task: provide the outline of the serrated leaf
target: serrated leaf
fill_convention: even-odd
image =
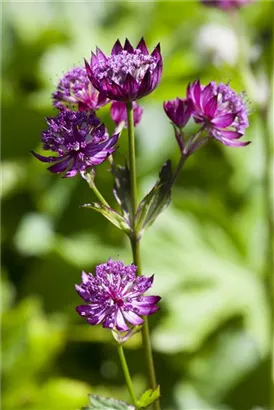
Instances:
[[[171,198],[171,185],[172,177],[171,162],[169,159],[163,166],[159,174],[159,178],[154,186],[150,192],[145,197],[141,202],[137,210],[136,217],[136,228],[139,235],[143,233],[144,229],[152,224],[160,213],[169,205]]]
[[[103,397],[95,395],[89,395],[90,404],[92,404],[88,407],[82,408],[82,410],[135,410],[135,407],[123,401],[120,401],[110,398]]]
[[[90,204],[86,204],[82,205],[82,207],[94,209],[100,213],[106,218],[115,226],[127,233],[131,233],[131,229],[129,224],[125,217],[124,217],[117,212],[113,209],[102,204],[100,203],[94,202]]]
[[[147,407],[156,401],[160,396],[160,386],[158,385],[156,389],[150,389],[144,392],[140,398],[138,402],[138,406],[141,408],[145,408]]]
[[[117,167],[113,165],[112,169],[112,173],[114,177],[114,183],[113,192],[116,199],[120,207],[123,214],[127,219],[132,220],[132,203],[131,199],[130,178],[130,174],[127,165],[123,166],[118,165]]]

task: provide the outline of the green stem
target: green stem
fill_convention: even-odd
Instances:
[[[149,326],[147,317],[144,317],[144,324],[142,330],[143,347],[144,347],[146,361],[147,365],[149,385],[151,389],[157,389],[157,384],[155,371],[150,338]],[[140,249],[140,241],[138,240],[131,239],[131,245],[133,257],[133,262],[138,268],[137,274],[140,275],[142,274],[141,264]],[[159,408],[159,402],[155,402],[155,409],[158,410]]]
[[[118,352],[121,363],[126,382],[130,396],[131,396],[132,402],[136,408],[137,409],[139,409],[138,402],[136,397],[134,391],[133,385],[128,367],[124,353],[124,352],[123,348],[121,344],[118,344]]]
[[[136,213],[137,207],[137,189],[136,166],[136,160],[135,143],[134,128],[134,124],[133,109],[132,102],[128,102],[127,105],[128,130],[128,142],[129,156],[130,180],[131,190],[132,210],[133,228],[135,232],[135,224],[134,217]]]
[[[131,244],[133,259],[134,264],[136,265],[138,270],[136,274],[141,275],[142,273],[141,265],[140,248],[140,241],[136,234],[135,223],[135,218],[137,207],[137,190],[136,167],[135,141],[134,132],[134,126],[133,109],[132,102],[128,102],[127,105],[128,133],[129,155],[129,164],[130,176],[131,190],[132,212],[132,224],[133,234],[130,240]],[[147,365],[148,377],[150,388],[155,389],[157,388],[157,385],[152,352],[149,329],[148,321],[146,317],[144,319],[144,324],[142,328],[142,335],[143,345],[145,353],[145,357]],[[154,410],[160,410],[160,404],[158,399],[153,405]]]
[[[110,207],[110,206],[103,196],[97,188],[95,184],[93,182],[91,185],[90,183],[90,188],[92,189],[96,196],[102,204],[108,207]]]

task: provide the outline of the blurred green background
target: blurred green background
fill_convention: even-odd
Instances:
[[[141,194],[145,194],[151,187],[162,164],[170,157],[175,167],[179,154],[172,128],[164,114],[162,104],[163,100],[184,96],[187,84],[199,77],[203,83],[213,80],[227,82],[238,91],[245,89],[237,56],[237,41],[231,29],[229,16],[218,10],[203,7],[198,1],[166,2],[3,2],[2,83],[2,382],[2,409],[7,410],[74,410],[88,403],[87,393],[95,393],[128,400],[115,347],[107,330],[89,326],[75,313],[75,306],[81,303],[73,285],[80,282],[81,269],[92,272],[96,264],[106,261],[110,257],[123,259],[127,264],[132,262],[128,239],[100,215],[79,205],[96,199],[81,176],[65,180],[48,172],[45,166],[31,156],[30,150],[40,150],[40,133],[45,127],[44,117],[57,114],[51,107],[51,94],[62,74],[74,66],[81,65],[96,45],[108,53],[117,38],[123,41],[127,36],[135,45],[143,35],[151,50],[160,40],[164,62],[163,79],[155,92],[140,102],[145,110],[142,122],[137,130],[138,172]],[[146,233],[142,245],[144,275],[155,273],[155,286],[153,292],[162,296],[161,311],[150,320],[158,381],[161,385],[163,410],[248,410],[267,407],[269,378],[269,305],[265,288],[266,223],[263,185],[265,157],[264,150],[265,123],[261,119],[255,103],[250,102],[250,124],[245,137],[253,142],[245,149],[232,149],[213,141],[189,159],[174,190],[172,204]],[[256,2],[241,10],[241,25],[250,39],[245,48],[257,77],[257,102],[264,101],[269,87],[265,75],[271,73],[273,2]],[[145,367],[138,335],[125,347],[136,389],[140,393],[146,386],[143,374]],[[96,182],[108,200],[113,202],[111,176],[106,165],[100,165]],[[126,134],[122,134],[116,161],[123,164],[127,151]],[[99,113],[111,132],[114,127],[109,117],[108,108]]]

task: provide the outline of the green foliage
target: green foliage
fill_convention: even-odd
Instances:
[[[126,403],[122,401],[118,401],[110,398],[107,398],[95,395],[89,395],[91,406],[83,408],[83,410],[112,410],[133,410],[136,408],[135,407]]]
[[[100,213],[107,219],[115,226],[123,231],[127,233],[130,233],[131,229],[128,223],[125,218],[113,209],[106,206],[100,203],[94,202],[92,203],[83,205],[84,208],[89,208],[94,210]]]
[[[160,396],[160,386],[158,386],[155,390],[151,389],[147,390],[143,393],[138,401],[138,406],[141,408],[146,408],[156,401]]]
[[[139,205],[137,210],[136,217],[136,228],[139,235],[141,236],[145,229],[153,223],[161,212],[169,205],[171,198],[172,175],[171,166],[171,162],[168,160],[163,166],[159,174],[159,178],[156,183],[152,189],[144,198]]]
[[[57,114],[51,107],[51,94],[62,73],[89,58],[96,45],[108,52],[118,37],[123,41],[126,36],[136,44],[143,35],[151,50],[160,40],[164,61],[163,78],[157,90],[139,103],[144,107],[144,117],[136,130],[138,179],[140,184],[139,200],[152,190],[160,167],[169,158],[176,165],[180,155],[172,128],[164,114],[162,101],[184,95],[187,84],[200,76],[201,84],[213,80],[225,82],[231,79],[231,85],[240,92],[245,88],[239,67],[220,62],[215,66],[208,50],[197,51],[197,36],[201,27],[208,24],[231,25],[225,13],[200,6],[199,1],[101,2],[44,2],[29,3],[3,2],[2,87],[2,323],[2,407],[6,410],[74,410],[85,406],[88,393],[130,401],[126,392],[111,334],[105,329],[89,327],[75,312],[75,306],[81,303],[73,285],[79,282],[81,269],[93,272],[96,264],[104,262],[110,257],[132,262],[129,244],[124,234],[97,213],[81,209],[81,204],[94,202],[96,197],[81,178],[63,179],[46,171],[45,167],[30,155],[30,150],[38,149],[40,132],[45,128],[44,117]],[[212,141],[187,161],[172,193],[172,204],[163,212],[144,236],[141,246],[144,275],[156,274],[153,294],[161,294],[160,311],[150,321],[158,380],[161,387],[162,410],[185,410],[197,408],[201,410],[249,410],[258,406],[267,408],[267,385],[269,345],[269,308],[265,283],[265,240],[266,230],[263,186],[265,158],[263,143],[266,129],[254,104],[250,103],[250,124],[245,137],[253,142],[246,149],[232,149]],[[272,73],[272,36],[273,2],[255,2],[241,11],[241,22],[251,41],[250,52],[258,83],[258,97],[264,88],[261,73]],[[139,333],[125,347],[138,398],[147,387],[143,374],[145,368]],[[96,171],[96,184],[111,207],[115,207],[112,191],[113,179],[108,165],[101,164]],[[122,132],[115,158],[118,164],[124,164],[127,153],[126,131]],[[114,128],[106,107],[99,113],[111,133]],[[116,180],[116,193],[124,212],[131,213],[125,198],[121,198]],[[120,182],[125,183],[125,168],[121,167]]]

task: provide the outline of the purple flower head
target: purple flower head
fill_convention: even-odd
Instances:
[[[92,325],[96,325],[102,323],[103,327],[123,332],[128,331],[133,326],[137,326],[143,323],[141,316],[151,315],[158,310],[157,302],[162,298],[155,296],[143,296],[143,293],[151,287],[153,282],[153,276],[149,277],[141,276],[136,277],[137,266],[133,265],[125,265],[120,261],[114,261],[111,259],[107,262],[97,266],[95,275],[82,272],[82,284],[76,285],[76,289],[81,298],[88,304],[78,306],[76,309],[81,316],[85,317],[88,323]]]
[[[57,156],[52,156],[46,157],[33,152],[34,156],[43,162],[55,163],[47,169],[56,174],[66,171],[64,177],[73,177],[78,173],[103,162],[109,155],[115,151],[115,145],[118,139],[118,134],[109,138],[105,127],[96,116],[93,112],[75,112],[66,110],[61,112],[55,117],[50,117],[46,119],[48,125],[48,129],[42,132],[41,137],[43,144],[43,148],[57,153]]]
[[[122,122],[124,122],[126,127],[128,126],[127,119],[127,113],[126,104],[122,102],[116,101],[115,101],[111,103],[111,108],[110,110],[111,116],[116,125],[118,125]],[[134,126],[136,126],[140,123],[142,116],[143,112],[143,108],[141,107],[140,107],[134,100],[133,105]]]
[[[92,53],[90,66],[86,61],[86,66],[88,77],[95,88],[108,98],[115,101],[127,102],[139,99],[151,93],[159,84],[162,72],[162,60],[159,43],[150,55],[145,42],[142,38],[135,50],[127,39],[123,48],[118,39],[113,48],[110,56],[106,56],[101,50],[97,48],[96,54]]]
[[[70,109],[76,105],[80,111],[91,110],[95,110],[101,107],[107,103],[107,98],[97,91],[92,85],[89,80],[85,67],[76,67],[67,72],[59,82],[56,91],[52,94],[53,100],[53,105],[60,110]]]
[[[190,118],[193,110],[193,104],[191,99],[184,99],[176,98],[176,99],[164,102],[163,106],[166,113],[166,114],[169,118],[177,127],[182,128],[186,125]]]
[[[204,5],[208,6],[215,7],[219,8],[223,10],[227,10],[239,8],[247,4],[252,2],[254,0],[201,0]]]
[[[212,137],[229,146],[245,146],[251,142],[239,141],[237,140],[242,137],[246,129],[249,125],[248,116],[248,111],[242,95],[237,93],[226,84],[211,82],[206,86],[200,85],[199,79],[188,86],[187,93],[187,97],[191,99],[194,105],[193,116],[196,123],[200,123],[208,133]]]

